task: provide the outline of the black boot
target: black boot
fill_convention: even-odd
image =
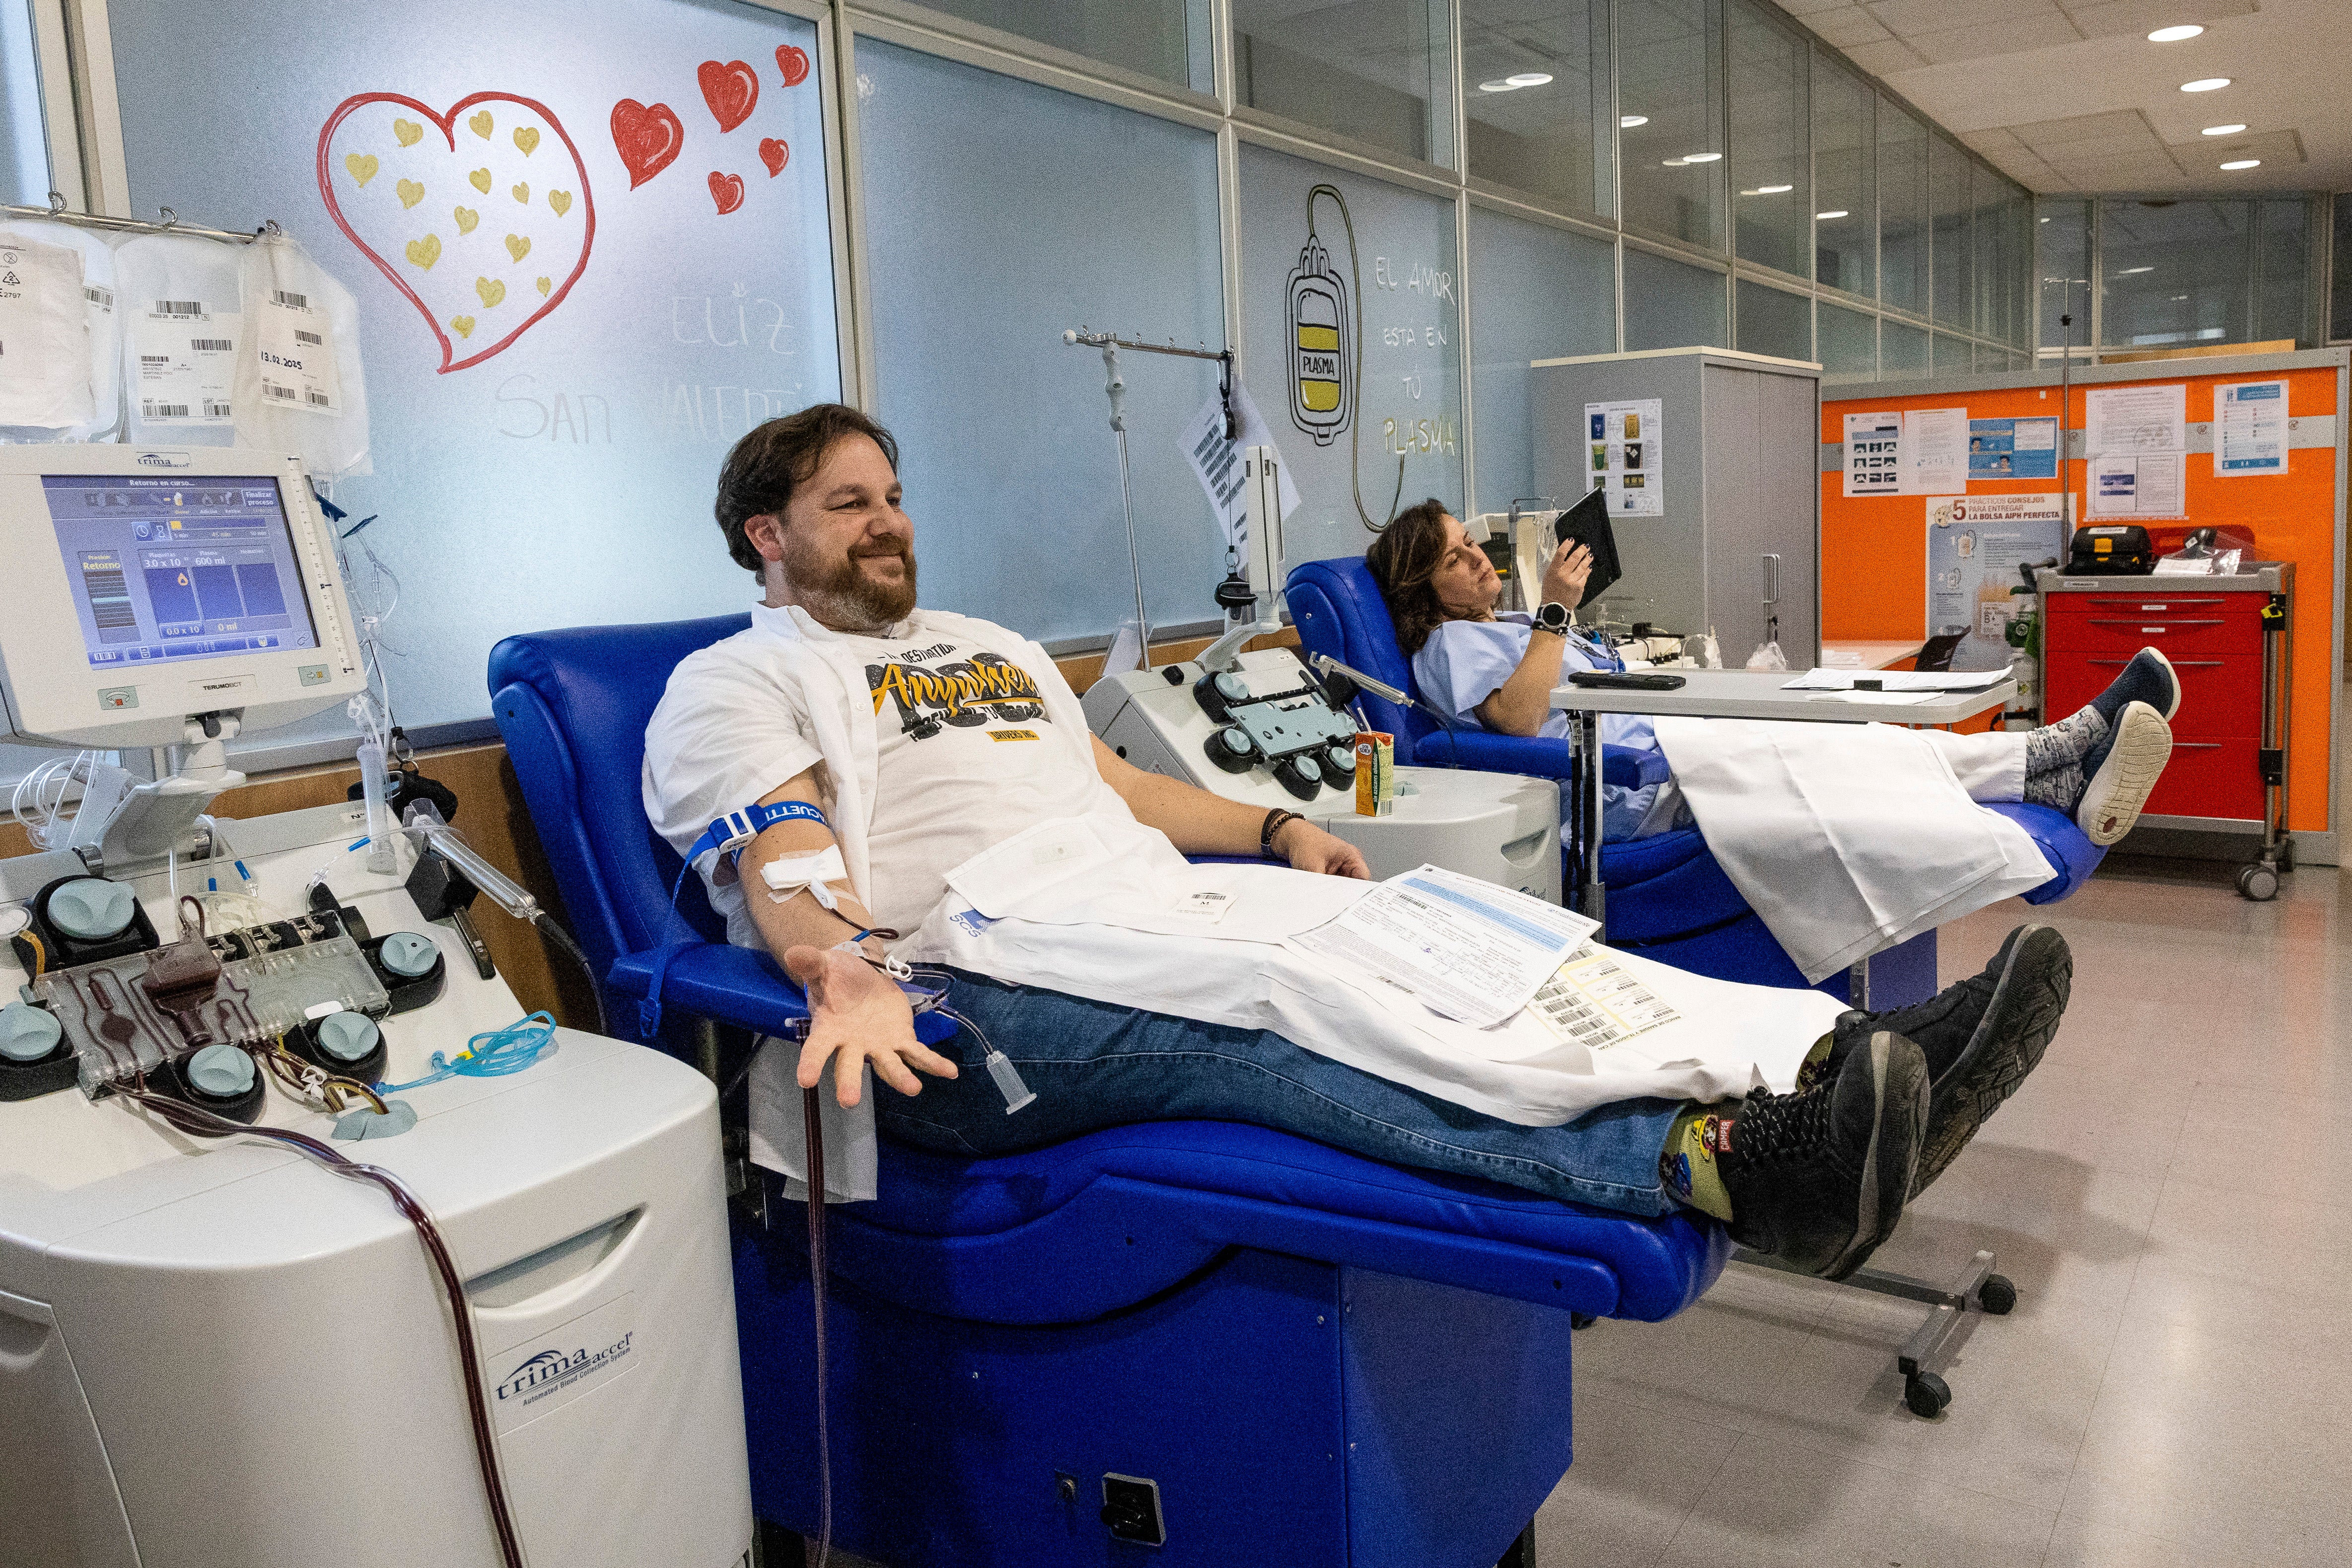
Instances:
[[[2056,1030],[2071,992],[2072,951],[2054,928],[2029,924],[2014,929],[1983,971],[1913,1006],[1868,1015],[1850,1012],[1838,1021],[1832,1056],[1877,1029],[1894,1030],[1914,1040],[1924,1052],[1932,1083],[1927,1129],[1912,1192],[1915,1196],[1943,1172],[1980,1126],[2038,1064]]]
[[[1718,1166],[1735,1216],[1728,1229],[1735,1242],[1822,1277],[1839,1280],[1854,1271],[1894,1229],[1911,1188],[1927,1118],[1929,1088],[1926,1062],[1917,1046],[1888,1029],[1865,1033],[1847,1046],[1834,1079],[1803,1092],[1782,1096],[1759,1089],[1729,1121],[1728,1146],[1718,1157]]]

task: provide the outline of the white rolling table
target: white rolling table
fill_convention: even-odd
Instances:
[[[1669,692],[1579,687],[1564,682],[1552,690],[1551,707],[1570,713],[1578,764],[1569,825],[1570,859],[1573,866],[1578,911],[1601,923],[1601,937],[1606,938],[1605,889],[1601,878],[1601,751],[1598,740],[1599,716],[1605,713],[1844,723],[1891,722],[1916,726],[1945,726],[2005,707],[2016,689],[2014,679],[2005,676],[1980,691],[1920,695],[1852,691],[1790,691],[1785,688],[1802,672],[1690,669],[1660,672],[1682,676],[1685,685]],[[1840,671],[1866,680],[1869,671]]]
[[[1579,762],[1570,836],[1580,890],[1579,911],[1603,923],[1600,937],[1606,939],[1605,892],[1600,871],[1601,773],[1597,720],[1602,712],[1848,723],[1880,721],[1931,726],[1948,725],[2004,706],[2017,688],[2006,675],[1982,691],[1931,694],[1926,700],[1895,700],[1869,692],[1792,692],[1784,689],[1800,672],[1681,670],[1685,685],[1673,691],[1610,690],[1563,684],[1553,691],[1551,706],[1570,713]],[[1980,1248],[1948,1285],[1864,1267],[1846,1279],[1848,1287],[1927,1306],[1927,1316],[1895,1354],[1908,1407],[1924,1417],[1948,1405],[1951,1391],[1937,1371],[1947,1346],[1971,1309],[2004,1314],[2014,1304],[2014,1286],[1995,1271],[1995,1253]],[[1870,1008],[1867,958],[1849,973],[1849,1002],[1855,1008]],[[1775,1258],[1738,1248],[1731,1261],[1780,1269]],[[1869,679],[1870,670],[1837,671]]]

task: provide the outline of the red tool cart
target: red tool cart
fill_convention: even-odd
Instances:
[[[2072,714],[2107,686],[2139,648],[2154,646],[2172,662],[2183,690],[2172,756],[2141,817],[2143,826],[2260,833],[2261,851],[2238,875],[2239,892],[2258,901],[2275,898],[2281,874],[2292,868],[2292,847],[2284,831],[2289,619],[2293,591],[2294,563],[2255,563],[2237,574],[2213,576],[2072,575],[2046,569],[2037,575],[2043,616],[2044,720]]]

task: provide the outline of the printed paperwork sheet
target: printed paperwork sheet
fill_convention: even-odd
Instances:
[[[1960,672],[1841,670],[1817,668],[1783,684],[1783,689],[1853,691],[1857,679],[1880,681],[1880,690],[1888,693],[1914,693],[1971,692],[1987,690],[2010,675],[2008,667],[1998,669]]]
[[[1556,1037],[1591,1050],[1601,1049],[1676,1019],[1681,1016],[1633,973],[1606,949],[1587,941],[1539,988],[1529,1005],[1529,1013]]]
[[[1585,942],[1598,922],[1498,885],[1426,865],[1382,882],[1330,921],[1284,940],[1294,950],[1359,971],[1411,992],[1434,1012],[1484,1028],[1501,1023],[1521,1010]]]

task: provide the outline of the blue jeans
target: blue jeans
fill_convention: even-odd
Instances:
[[[875,1096],[880,1131],[895,1140],[947,1154],[992,1156],[1035,1148],[1115,1126],[1151,1121],[1213,1120],[1249,1123],[1294,1133],[1382,1162],[1483,1178],[1559,1198],[1650,1217],[1678,1206],[1660,1180],[1659,1162],[1669,1129],[1684,1103],[1651,1098],[1608,1104],[1562,1126],[1523,1127],[1423,1094],[1301,1048],[1273,1033],[1196,1022],[952,971],[948,1002],[1012,1059],[1037,1100],[1013,1116],[982,1066],[984,1051],[969,1028],[940,1047],[963,1068],[957,1080],[927,1079],[918,1099],[881,1091]]]

